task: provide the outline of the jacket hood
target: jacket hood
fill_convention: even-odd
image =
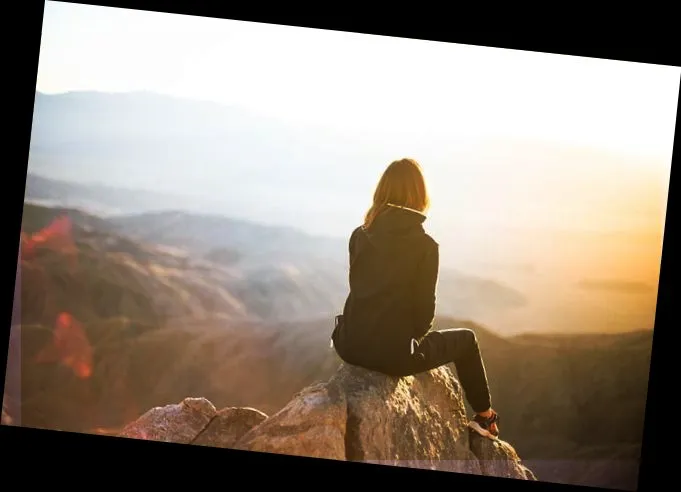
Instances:
[[[377,245],[386,242],[392,243],[396,240],[405,239],[411,236],[424,234],[423,222],[427,219],[425,215],[415,210],[404,207],[388,204],[377,216],[371,226],[367,229],[363,229],[367,237],[372,244]]]
[[[355,243],[354,260],[363,265],[354,271],[351,266],[351,287],[356,298],[365,298],[374,296],[381,292],[390,291],[392,285],[396,285],[396,278],[404,273],[400,263],[422,249],[423,239],[425,234],[423,223],[426,219],[425,215],[415,210],[393,205],[388,205],[381,210],[369,228],[360,227]]]

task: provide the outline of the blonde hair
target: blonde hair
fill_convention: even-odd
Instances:
[[[372,205],[365,215],[364,228],[369,228],[378,214],[387,206],[393,205],[410,209],[423,213],[428,209],[430,202],[422,169],[416,160],[409,158],[404,158],[392,162],[384,172],[379,181],[374,193]]]

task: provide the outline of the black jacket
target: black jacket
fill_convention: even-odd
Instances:
[[[376,217],[369,230],[359,227],[353,231],[349,243],[350,272],[349,277],[350,291],[343,310],[342,318],[332,336],[333,344],[338,355],[346,362],[390,374],[401,375],[410,373],[414,357],[418,357],[419,353],[411,354],[412,339],[419,341],[432,327],[435,309],[435,294],[439,264],[439,246],[425,231],[422,225],[426,217],[418,212],[394,206],[388,206]]]

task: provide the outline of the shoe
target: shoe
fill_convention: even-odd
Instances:
[[[495,431],[491,431],[492,424],[499,422],[499,415],[492,409],[492,416],[488,418],[483,417],[478,414],[470,421],[468,425],[471,429],[475,431],[483,437],[487,437],[491,439],[497,439],[499,434],[498,430],[495,425]]]

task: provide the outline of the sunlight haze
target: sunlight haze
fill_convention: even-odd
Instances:
[[[110,91],[149,91],[251,107],[289,119],[298,118],[344,127],[360,127],[368,131],[387,130],[408,131],[413,138],[439,134],[466,137],[521,136],[597,147],[660,158],[664,167],[671,155],[679,80],[679,68],[398,38],[94,6],[68,4],[46,2],[37,90],[49,93],[83,90]]]

